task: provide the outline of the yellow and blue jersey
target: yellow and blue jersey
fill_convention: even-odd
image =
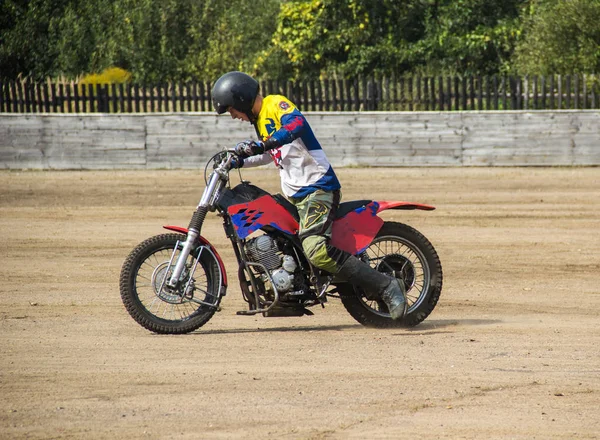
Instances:
[[[279,168],[283,193],[288,197],[301,198],[319,189],[330,191],[340,189],[340,184],[321,146],[306,119],[293,103],[283,96],[279,95],[271,95],[264,97],[261,109],[256,122],[257,129],[263,141],[272,137],[283,146],[270,150],[265,154],[245,159],[244,164],[249,166],[265,164],[271,158],[275,164]]]

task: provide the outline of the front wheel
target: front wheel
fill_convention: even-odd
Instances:
[[[351,316],[363,325],[381,328],[407,326],[414,326],[426,319],[436,306],[441,293],[443,277],[441,263],[435,249],[426,237],[410,226],[394,222],[385,222],[381,229],[371,244],[359,257],[375,269],[390,276],[398,278],[405,286],[408,308],[406,316],[401,320],[396,321],[391,319],[386,305],[380,300],[372,300],[367,298],[361,289],[349,284],[344,284],[339,286],[342,303]]]
[[[141,243],[129,254],[123,265],[120,278],[120,293],[125,308],[135,321],[148,330],[162,334],[181,334],[193,331],[205,324],[215,313],[221,300],[222,276],[217,260],[210,249],[199,244],[189,255],[178,284],[175,288],[168,287],[166,281],[170,278],[178,256],[186,239],[184,234],[162,234],[148,239]]]

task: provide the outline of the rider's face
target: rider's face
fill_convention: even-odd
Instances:
[[[246,114],[239,111],[232,107],[230,107],[229,106],[228,111],[233,119],[239,119],[243,121],[248,121],[249,123],[249,119],[247,115]]]

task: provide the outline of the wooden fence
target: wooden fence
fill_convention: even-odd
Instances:
[[[600,75],[553,75],[527,77],[474,76],[468,77],[364,77],[351,80],[314,80],[294,82],[274,81],[261,81],[261,90],[264,95],[276,93],[286,95],[303,111],[453,111],[476,110],[581,109],[600,109]],[[123,84],[104,84],[98,85],[48,81],[41,83],[26,81],[8,81],[0,79],[0,113],[116,113],[213,111],[210,96],[212,84],[208,82],[166,83],[155,85]]]

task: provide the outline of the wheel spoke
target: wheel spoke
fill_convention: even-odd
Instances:
[[[407,300],[409,304],[409,313],[411,307],[417,307],[420,301],[422,301],[429,287],[429,268],[421,251],[412,243],[400,237],[394,236],[384,236],[379,238],[366,249],[364,255],[371,266],[384,273],[390,273],[402,279],[407,287]],[[379,314],[389,314],[385,304],[363,298],[364,305]]]

